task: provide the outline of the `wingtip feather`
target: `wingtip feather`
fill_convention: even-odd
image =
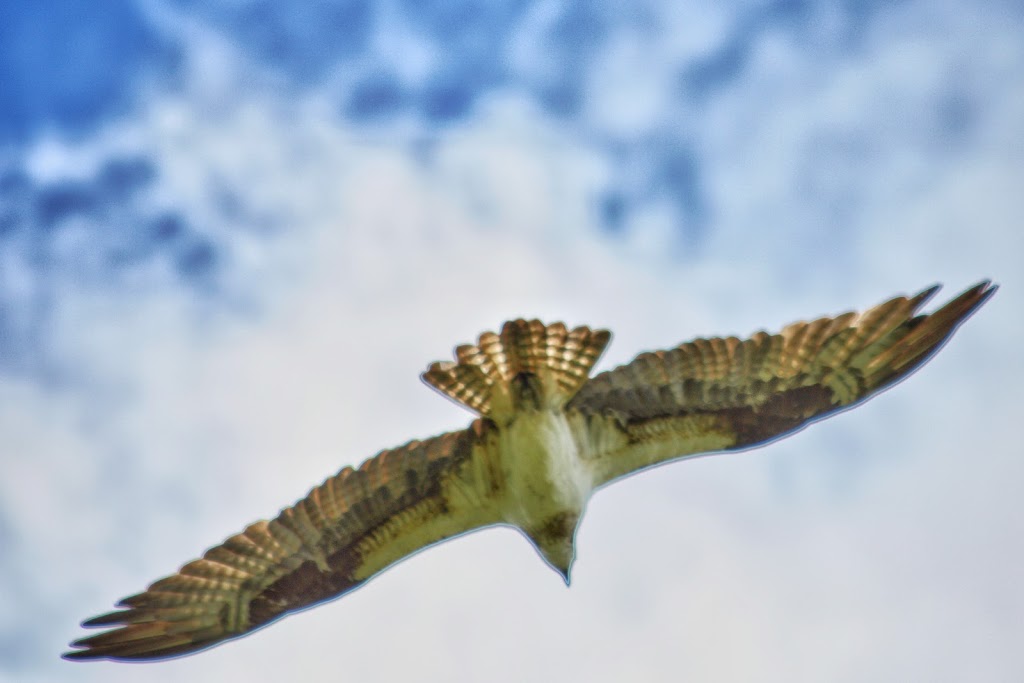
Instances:
[[[119,610],[96,616],[81,622],[82,628],[96,628],[124,623],[123,622],[124,618],[128,610]]]
[[[894,373],[892,377],[905,377],[933,356],[952,336],[958,328],[976,312],[994,293],[998,288],[988,280],[983,280],[960,294],[930,314],[922,314],[909,322],[916,325],[899,342],[873,358],[868,365],[868,370],[875,373],[882,372]]]
[[[936,283],[921,291],[917,294],[910,298],[910,302],[912,310],[917,311],[933,298],[941,290],[943,285],[940,283]]]
[[[178,622],[162,620],[128,624],[122,627],[73,641],[69,646],[73,649],[61,654],[62,658],[69,661],[80,661],[102,659],[129,661],[155,660],[187,654],[202,650],[224,640],[224,633],[217,623],[202,619],[192,619],[187,621]],[[109,625],[92,623],[98,626]]]

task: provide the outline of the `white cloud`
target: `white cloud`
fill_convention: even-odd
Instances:
[[[157,159],[166,195],[216,230],[208,188],[217,178],[273,229],[271,238],[224,235],[247,243],[226,271],[231,288],[263,306],[250,316],[228,315],[171,290],[96,302],[68,291],[59,345],[90,373],[86,388],[62,393],[5,380],[0,389],[0,500],[26,570],[27,615],[0,614],[0,633],[48,614],[38,652],[55,660],[29,667],[40,679],[159,680],[287,679],[331,675],[358,680],[623,680],[1010,680],[1023,669],[1021,623],[1019,465],[1015,426],[1022,409],[1015,344],[1021,330],[1020,157],[1021,69],[983,52],[975,57],[1001,74],[978,95],[983,121],[975,138],[952,156],[913,146],[929,163],[907,171],[898,154],[876,149],[848,175],[861,207],[841,232],[806,227],[825,220],[818,197],[802,195],[798,168],[820,131],[855,126],[874,144],[899,145],[902,134],[873,100],[879,79],[906,85],[884,50],[868,53],[835,86],[810,84],[770,102],[753,98],[744,85],[709,114],[726,122],[707,149],[708,188],[721,212],[704,256],[681,265],[658,239],[630,249],[592,229],[592,198],[613,163],[563,125],[502,97],[473,124],[438,139],[428,155],[416,157],[403,144],[371,143],[309,109],[264,107],[259,92],[212,117],[183,101],[155,105],[128,130]],[[883,397],[761,451],[663,467],[598,493],[583,526],[573,587],[567,591],[515,532],[484,531],[418,555],[353,594],[201,655],[158,665],[83,665],[55,661],[67,640],[79,635],[71,620],[94,614],[166,573],[257,517],[271,515],[341,467],[408,439],[462,426],[470,418],[419,384],[416,373],[506,317],[528,315],[610,327],[617,335],[605,365],[700,334],[738,333],[875,303],[890,294],[945,280],[947,297],[984,275],[1005,287],[926,368]],[[994,44],[1015,29],[988,23]]]

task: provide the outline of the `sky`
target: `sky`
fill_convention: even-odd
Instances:
[[[364,0],[275,3],[268,0],[108,0],[101,11],[83,0],[0,4],[0,681],[289,680],[327,676],[354,681],[435,680],[1018,681],[1024,673],[1024,521],[1019,340],[1024,332],[1024,8],[1009,0],[631,2]],[[59,658],[79,626],[259,518],[270,518],[327,477],[384,449],[466,425],[472,416],[424,387],[417,375],[456,346],[517,316],[610,328],[615,336],[599,370],[698,336],[742,334],[868,306],[942,282],[941,302],[985,277],[1002,288],[925,368],[884,395],[766,448],[658,467],[597,493],[580,528],[571,589],[511,529],[488,529],[418,554],[341,599],[197,655],[156,664],[72,663]]]

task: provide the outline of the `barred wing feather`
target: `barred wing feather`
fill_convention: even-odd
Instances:
[[[249,632],[293,612],[347,593],[390,565],[427,546],[480,527],[505,523],[519,528],[551,567],[567,580],[575,551],[575,531],[592,490],[638,470],[690,455],[758,446],[864,400],[906,377],[929,358],[996,289],[983,281],[930,314],[919,313],[937,286],[910,297],[897,297],[870,310],[790,325],[777,334],[759,332],[744,341],[735,337],[698,339],[666,351],[642,354],[629,364],[589,379],[589,372],[610,339],[608,331],[521,319],[506,322],[499,334],[484,332],[476,345],[458,346],[455,362],[432,363],[423,377],[428,384],[480,416],[468,429],[382,452],[356,469],[345,468],[273,520],[257,522],[143,592],[120,601],[116,611],[90,619],[83,625],[109,629],[73,643],[67,659],[158,659],[190,653]]]
[[[987,282],[981,282],[929,315],[917,312],[938,289],[937,285],[911,297],[896,297],[861,314],[852,313],[789,325],[776,335],[760,332],[743,341],[735,337],[694,340],[671,350],[642,354],[628,364],[596,376],[566,406],[589,433],[598,487],[640,469],[688,455],[753,447],[795,431],[811,422],[861,402],[908,376],[936,352],[961,324],[996,290]]]
[[[72,643],[76,649],[64,655],[67,659],[149,660],[190,653],[250,632],[286,614],[345,594],[391,564],[432,543],[499,521],[489,505],[484,425],[478,420],[471,428],[383,452],[354,469],[345,468],[273,520],[257,522],[139,594],[121,600],[116,611],[87,620],[82,626],[114,628]]]

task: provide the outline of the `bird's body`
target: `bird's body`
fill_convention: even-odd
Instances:
[[[433,363],[423,377],[431,386],[479,415],[468,428],[382,452],[356,469],[346,467],[270,522],[257,522],[143,592],[120,601],[121,609],[83,623],[114,628],[75,642],[68,659],[158,659],[190,653],[254,630],[282,616],[348,592],[401,559],[439,541],[483,527],[502,524],[518,528],[567,583],[575,552],[575,534],[591,494],[600,487],[640,470],[691,455],[754,447],[798,430],[810,422],[850,407],[899,381],[925,362],[996,289],[983,281],[928,316],[917,312],[937,287],[911,297],[898,297],[864,312],[791,325],[775,336],[762,332],[742,341],[734,337],[693,340],[670,350],[641,354],[631,363],[591,378],[590,371],[610,339],[609,332],[522,320],[506,323],[500,334],[484,333],[477,344],[457,347],[455,363]]]
[[[572,545],[575,529],[593,489],[593,476],[582,456],[587,432],[573,430],[564,412],[545,408],[523,412],[498,435],[495,457],[500,463],[505,493],[502,498],[502,516],[505,522],[522,530],[533,542],[547,561],[567,580],[573,556]]]

